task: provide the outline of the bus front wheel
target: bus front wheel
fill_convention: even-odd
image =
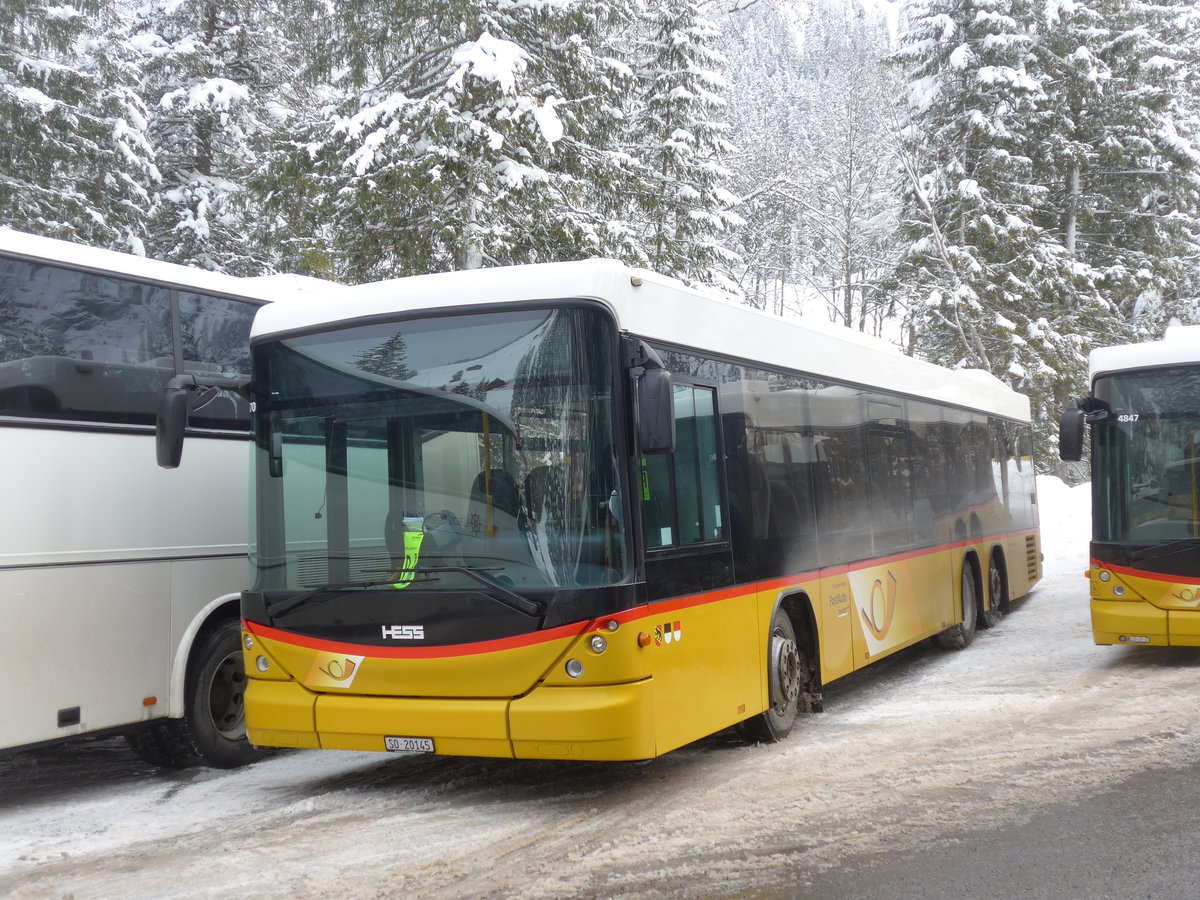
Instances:
[[[790,616],[780,607],[773,615],[767,658],[770,707],[745,723],[745,732],[753,739],[769,742],[780,741],[789,734],[798,715],[801,693],[805,689],[809,667],[797,640]]]

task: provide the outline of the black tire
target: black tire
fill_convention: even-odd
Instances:
[[[946,649],[963,649],[973,642],[976,632],[978,612],[975,581],[970,561],[963,560],[961,582],[961,603],[963,620],[950,628],[937,635],[939,645]]]
[[[1010,598],[1008,593],[1007,576],[1001,565],[1002,556],[994,552],[989,562],[989,585],[994,583],[998,585],[997,590],[999,599],[996,605],[1002,615],[1008,614],[1010,607]]]
[[[785,738],[791,731],[798,714],[800,693],[805,689],[809,668],[797,643],[793,626],[787,613],[781,608],[774,612],[767,656],[770,708],[744,723],[744,730],[750,738],[766,742],[776,742]]]
[[[990,628],[997,624],[1007,607],[1006,595],[1003,576],[995,552],[989,558],[986,598],[988,606],[985,610],[983,604],[984,597],[980,597],[980,615],[979,624],[984,628]]]
[[[185,718],[152,723],[137,731],[126,734],[126,740],[138,755],[154,765],[169,768],[183,768],[203,764],[219,768],[232,768],[248,764],[262,757],[263,751],[250,746],[246,739],[243,701],[246,683],[241,650],[241,631],[238,619],[226,619],[202,637],[194,648],[189,662],[185,696]]]

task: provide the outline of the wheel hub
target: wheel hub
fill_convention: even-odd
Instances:
[[[779,635],[773,635],[771,643],[771,693],[772,705],[775,709],[782,710],[787,708],[797,701],[801,687],[801,667],[797,645],[795,641]]]

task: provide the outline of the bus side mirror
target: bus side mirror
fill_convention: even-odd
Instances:
[[[1082,457],[1084,435],[1085,413],[1080,407],[1078,401],[1072,399],[1064,411],[1060,421],[1059,450],[1060,459],[1064,461],[1079,461]]]
[[[177,468],[180,464],[188,411],[188,400],[189,384],[194,390],[195,378],[187,375],[173,377],[164,389],[160,399],[156,420],[156,452],[158,465],[163,468]]]
[[[669,453],[674,451],[676,438],[672,381],[670,373],[664,368],[647,366],[638,379],[638,435],[641,454]]]

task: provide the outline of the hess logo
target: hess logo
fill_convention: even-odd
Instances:
[[[389,640],[425,640],[424,625],[398,625],[386,626],[381,626],[382,630],[382,638]]]

